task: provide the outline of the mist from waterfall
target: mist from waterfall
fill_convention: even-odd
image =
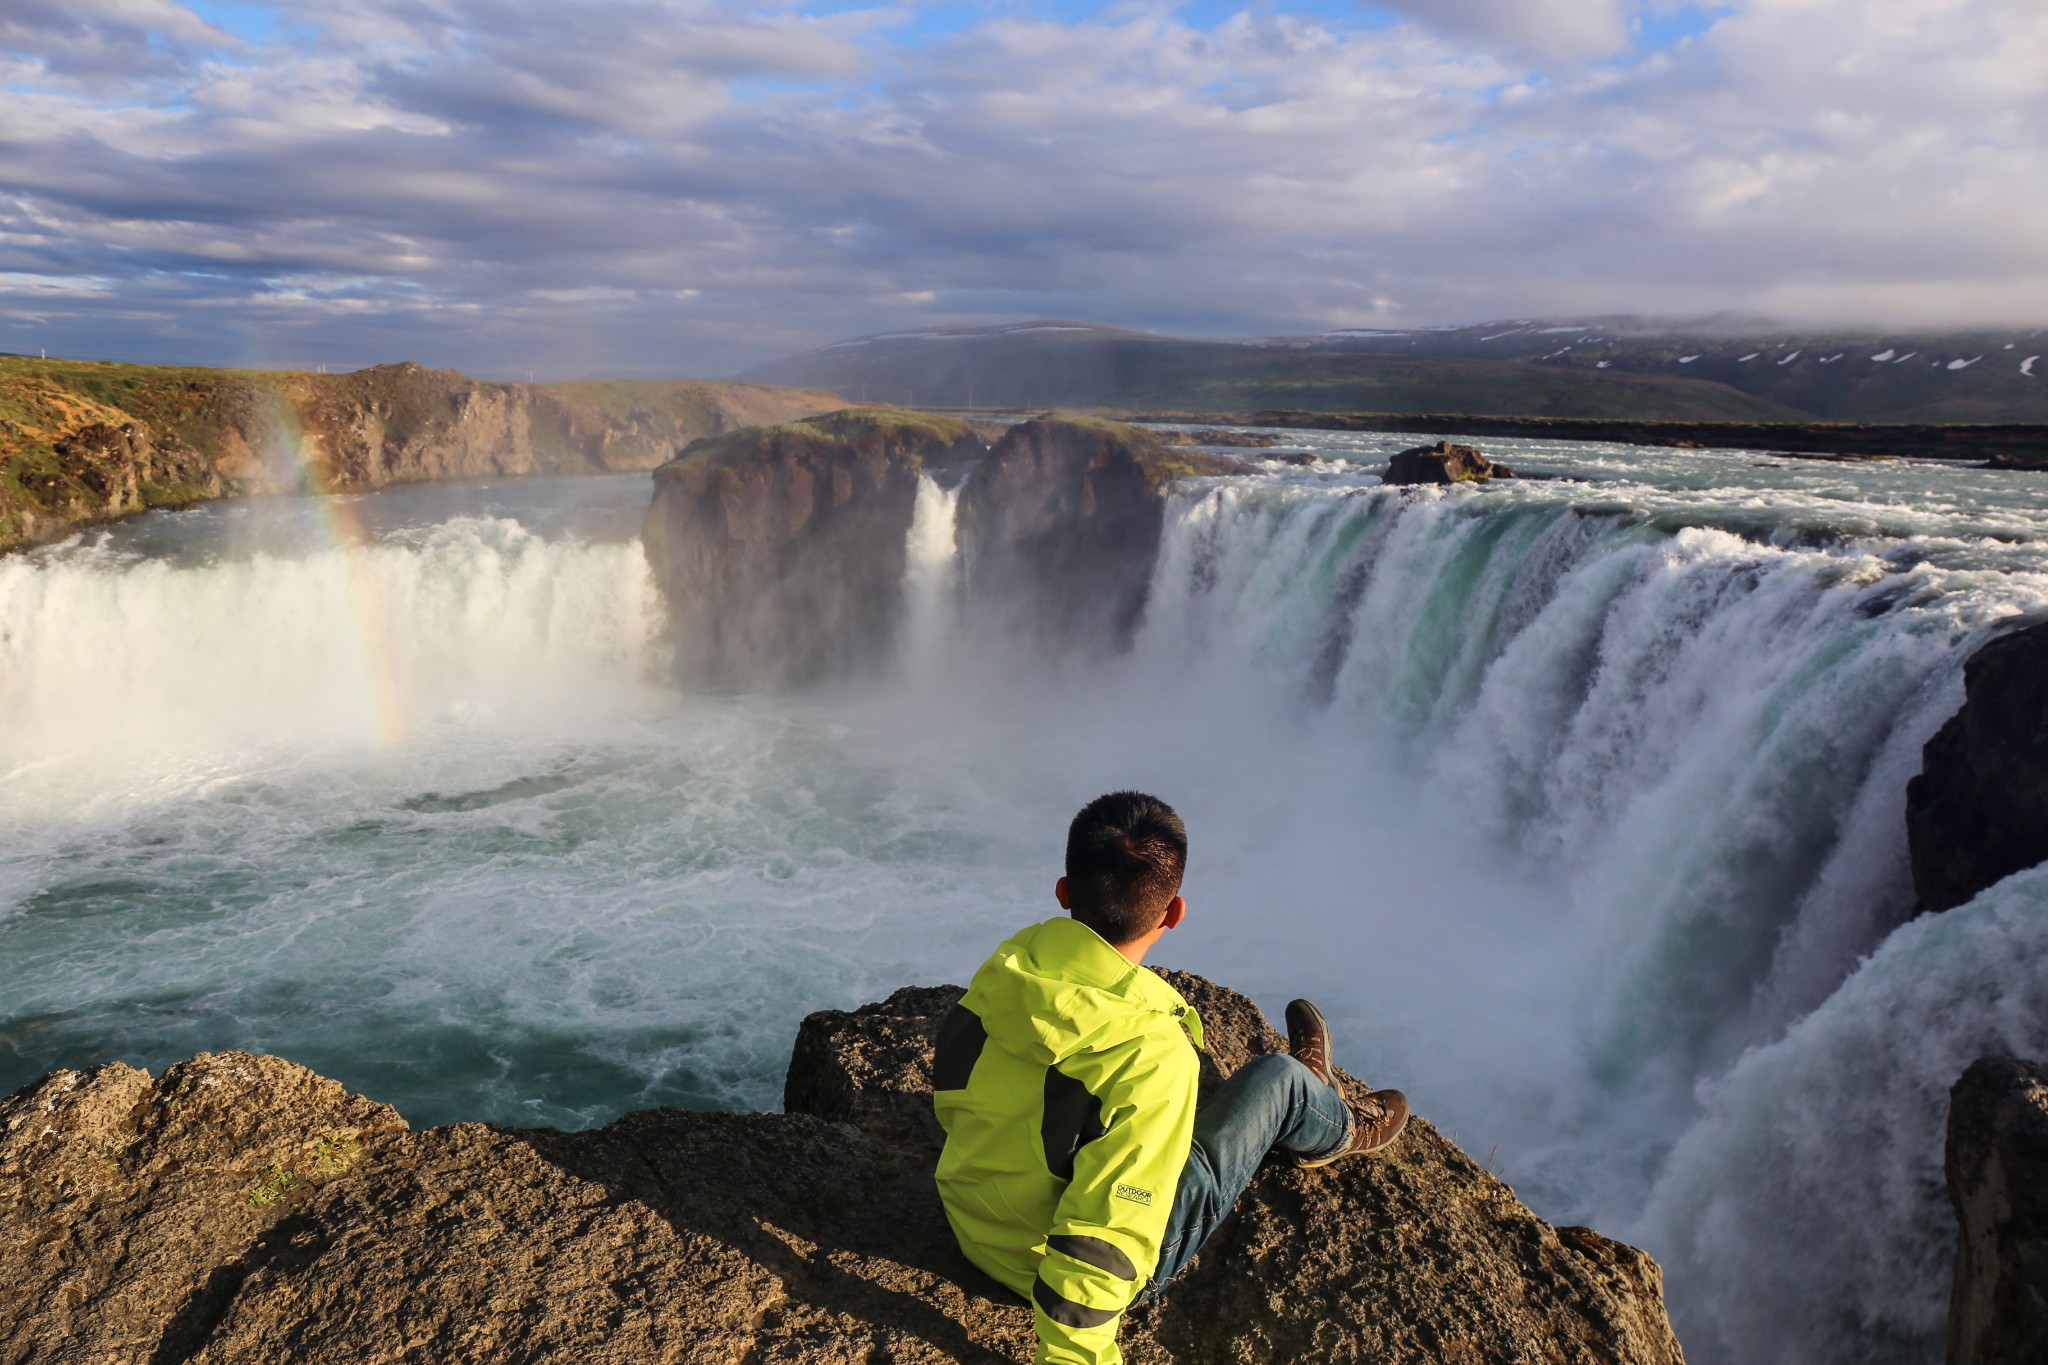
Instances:
[[[901,667],[884,681],[783,696],[682,695],[664,685],[661,615],[633,530],[647,490],[637,478],[390,492],[350,503],[300,498],[152,516],[0,565],[0,1086],[115,1055],[156,1067],[203,1048],[280,1051],[431,1122],[465,1118],[585,1125],[645,1104],[772,1106],[796,1020],[916,981],[960,980],[999,935],[1046,914],[1070,811],[1102,789],[1145,786],[1177,804],[1193,832],[1188,918],[1159,956],[1250,992],[1271,1012],[1297,992],[1325,1004],[1344,1065],[1395,1086],[1547,1216],[1638,1240],[1665,1260],[1680,1338],[1702,1362],[1935,1360],[1941,1302],[1940,1096],[1977,1051],[2048,1052],[2043,883],[2018,877],[1956,912],[1908,923],[1901,794],[1925,740],[1957,704],[1961,659],[1998,622],[2048,604],[2048,500],[2007,475],[1905,464],[1856,468],[1612,448],[1493,443],[1517,467],[1593,480],[1403,492],[1364,474],[1399,437],[1312,436],[1316,467],[1267,466],[1176,492],[1136,648],[1109,663],[1038,659],[977,616],[959,578],[952,493],[922,481],[907,545]]]

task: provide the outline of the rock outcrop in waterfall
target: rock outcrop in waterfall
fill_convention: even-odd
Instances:
[[[955,1248],[935,1195],[929,1087],[932,1030],[958,988],[901,990],[882,1005],[807,1019],[790,1069],[786,1115],[643,1111],[581,1134],[469,1124],[412,1132],[393,1111],[282,1059],[233,1053],[193,1057],[157,1078],[122,1064],[50,1075],[0,1103],[0,1359],[125,1362],[578,1361],[987,1362],[1030,1359],[1031,1310],[970,1268]],[[1387,1156],[1308,1173],[1276,1162],[1259,1175],[1230,1224],[1178,1285],[1127,1316],[1122,1340],[1132,1365],[1261,1360],[1371,1361],[1391,1365],[1676,1365],[1683,1359],[1664,1312],[1659,1268],[1646,1254],[1582,1228],[1552,1228],[1420,1118]],[[1169,977],[1206,1017],[1209,1081],[1282,1042],[1247,999],[1178,972]]]
[[[959,488],[958,536],[967,611],[997,629],[1096,652],[1127,646],[1145,602],[1164,519],[1164,491],[1175,478],[1237,471],[1229,458],[1168,446],[1150,431],[1106,421],[1048,416],[1009,427],[989,448],[968,423],[892,409],[861,408],[699,441],[656,472],[656,490],[642,534],[651,565],[670,602],[680,663],[688,677],[726,685],[788,685],[874,672],[892,658],[903,617],[906,544],[922,475]]]
[[[1493,461],[1478,449],[1445,440],[1430,446],[1415,447],[1391,455],[1384,477],[1385,483],[1397,485],[1441,485],[1470,481],[1485,482],[1497,477],[1504,478],[1513,477],[1513,471],[1507,466]]]
[[[2005,877],[2048,860],[2048,620],[2004,634],[1981,647],[1965,665],[1965,703],[1925,747],[1922,772],[1907,785],[1907,826],[1915,891],[1924,910],[1947,910],[1963,904]]]
[[[2011,1057],[1987,1057],[1974,1062],[1952,1088],[1945,1157],[1946,1182],[1960,1226],[1948,1332],[1948,1365],[2034,1365],[2048,1358],[2048,1067]]]
[[[649,560],[671,606],[680,665],[696,680],[722,684],[798,684],[870,671],[887,659],[903,614],[906,541],[921,473],[959,472],[986,452],[974,429],[957,420],[887,409],[857,409],[700,440],[659,470],[642,534]]]
[[[1092,419],[1041,418],[1019,424],[1004,434],[961,492],[959,519],[961,549],[976,611],[998,615],[1003,629],[1033,638],[1043,647],[1099,652],[1125,648],[1142,617],[1163,528],[1164,490],[1176,478],[1239,472],[1231,459],[1167,445],[1156,433],[1124,424]]]
[[[0,361],[0,551],[59,537],[81,525],[211,497],[298,491],[358,491],[414,480],[652,469],[698,437],[836,408],[842,401],[829,394],[742,384],[636,381],[523,384],[489,382],[406,363],[335,375],[141,366],[8,358]]]

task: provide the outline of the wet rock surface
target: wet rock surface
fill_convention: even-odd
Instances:
[[[807,1019],[789,1073],[789,1115],[644,1111],[585,1134],[461,1125],[413,1133],[390,1111],[280,1059],[231,1054],[193,1058],[156,1081],[125,1065],[46,1077],[0,1107],[0,1361],[210,1362],[381,1361],[968,1362],[1029,1361],[1030,1311],[966,1265],[952,1242],[931,1181],[937,1133],[928,1123],[929,1034],[958,988],[916,988],[856,1012]],[[1655,1263],[1585,1229],[1552,1229],[1421,1119],[1387,1157],[1310,1173],[1269,1165],[1199,1263],[1163,1297],[1128,1314],[1122,1339],[1133,1363],[1308,1360],[1398,1362],[1677,1362]],[[1206,1081],[1283,1044],[1247,999],[1177,972],[1169,977],[1205,1015],[1211,1045]]]
[[[1948,1190],[1960,1224],[1948,1337],[1948,1365],[2035,1365],[2048,1358],[2048,1066],[2009,1057],[1986,1057],[1972,1064],[1952,1089],[1945,1162]]]
[[[1961,905],[2004,877],[2048,861],[2048,621],[2038,621],[1984,644],[1965,665],[1965,704],[1925,746],[1922,771],[1907,786],[1907,828],[1914,885],[1923,910],[1945,910]]]
[[[1383,481],[1396,485],[1437,485],[1513,477],[1513,471],[1505,465],[1494,462],[1476,448],[1441,440],[1436,445],[1411,448],[1391,456]]]

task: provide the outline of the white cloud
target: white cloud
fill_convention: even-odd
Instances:
[[[1629,45],[1629,21],[1641,7],[1641,0],[1380,0],[1384,6],[1449,35],[1550,61],[1609,55]]]
[[[1146,7],[1075,25],[1007,16],[922,47],[892,41],[880,10],[822,20],[702,1],[582,0],[541,10],[500,0],[335,0],[288,14],[278,42],[231,52],[165,0],[95,0],[2,30],[0,113],[0,272],[111,281],[107,294],[34,305],[78,350],[200,357],[182,315],[208,303],[204,335],[218,346],[236,300],[265,300],[246,344],[280,360],[304,346],[331,362],[406,354],[504,372],[524,364],[710,372],[863,330],[1048,314],[1237,333],[1566,312],[1754,309],[1909,320],[2048,314],[2038,243],[2048,238],[2048,11],[2035,0],[1746,0],[1697,37],[1662,53],[1559,64],[1554,53],[1605,51],[1626,5],[1434,6],[1434,22],[1365,32],[1260,10],[1203,31]],[[1514,26],[1571,8],[1546,39]]]

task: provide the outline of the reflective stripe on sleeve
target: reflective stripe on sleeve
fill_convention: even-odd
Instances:
[[[1049,1251],[1058,1252],[1126,1281],[1135,1281],[1138,1277],[1137,1269],[1128,1256],[1120,1249],[1106,1240],[1090,1236],[1060,1234],[1047,1237],[1046,1244]]]
[[[1037,1306],[1054,1322],[1070,1328],[1082,1329],[1099,1327],[1115,1320],[1122,1310],[1118,1309],[1093,1309],[1065,1298],[1039,1278],[1034,1283],[1032,1297]]]

